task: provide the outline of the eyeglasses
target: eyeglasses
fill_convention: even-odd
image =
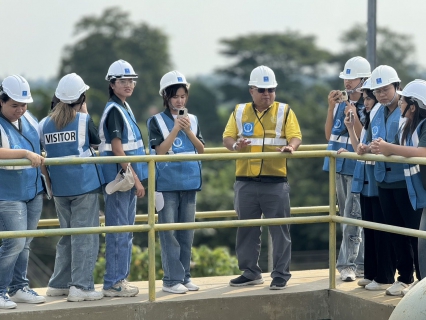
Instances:
[[[127,86],[131,87],[135,87],[137,82],[131,79],[117,79],[116,82],[117,83],[121,86],[125,87]]]
[[[272,93],[276,91],[276,87],[274,88],[261,88],[253,87],[251,88],[256,90],[260,93],[264,93],[265,91],[266,89],[268,93]]]
[[[392,87],[392,85],[391,85],[389,86],[388,86],[382,89],[379,89],[373,90],[373,94],[376,96],[383,94],[387,94]]]

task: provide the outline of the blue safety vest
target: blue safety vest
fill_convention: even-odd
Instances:
[[[404,170],[404,174],[407,185],[407,188],[411,204],[415,210],[426,207],[426,190],[424,189],[420,173],[420,167],[417,163],[416,165],[410,164],[403,164]],[[407,136],[405,146],[418,147],[419,140],[419,136],[421,132],[422,125],[424,124],[425,120],[420,122],[412,136]],[[403,141],[401,141],[402,135],[402,129],[400,135],[400,144],[403,145]]]
[[[353,148],[350,142],[350,138],[345,126],[344,122],[345,116],[344,111],[347,105],[343,102],[337,105],[337,109],[335,112],[333,122],[333,126],[327,148],[327,150],[332,150],[336,151],[342,148],[346,149],[350,152],[354,152]],[[348,175],[353,175],[356,161],[351,159],[340,158],[336,158],[336,172],[341,174]],[[327,156],[324,160],[323,171],[329,171],[329,159]],[[358,109],[364,108],[364,105],[359,105]],[[346,132],[342,134],[345,129]]]
[[[378,196],[378,189],[376,181],[374,175],[374,169],[375,161],[370,161],[358,160],[357,159],[353,176],[351,191],[353,193],[360,193],[365,196],[368,197]],[[376,104],[367,116],[369,116],[371,120],[375,117],[380,106],[380,104]],[[368,144],[366,137],[366,130],[363,128],[361,133],[360,142],[364,144]]]
[[[67,157],[91,157],[95,155],[90,146],[89,140],[88,127],[90,115],[82,113],[77,113],[75,119],[62,129],[58,131],[53,121],[48,117],[44,118],[40,123],[41,133],[41,140],[48,158]],[[102,170],[95,164],[81,164],[73,165],[49,166],[49,174],[52,186],[52,191],[54,196],[73,196],[85,194],[98,188],[103,184]]]
[[[370,124],[373,139],[381,138],[388,142],[392,143],[394,140],[400,126],[406,119],[401,118],[401,113],[398,106],[388,117],[388,118],[385,124],[385,116],[384,112],[386,107],[381,105],[377,112],[376,116],[372,120]],[[376,181],[390,183],[404,180],[403,165],[398,163],[382,162],[376,162],[374,172]]]
[[[156,191],[176,191],[201,190],[202,181],[201,176],[201,161],[175,161],[173,162],[158,162],[156,165]],[[197,153],[193,144],[183,130],[180,130],[173,142],[168,154],[193,154]],[[163,112],[148,119],[148,129],[150,121],[156,121],[165,141],[174,126],[174,120],[173,120]],[[188,114],[191,124],[191,131],[197,136],[198,124],[197,117],[191,114]],[[151,152],[155,152],[150,145]]]
[[[99,131],[99,136],[101,140],[101,144],[99,146],[99,151],[101,156],[113,156],[112,150],[111,139],[107,130],[106,121],[108,114],[113,108],[117,108],[122,116],[124,124],[121,140],[123,150],[127,156],[137,156],[146,155],[141,132],[138,126],[135,118],[129,106],[127,104],[127,109],[118,104],[113,101],[109,101],[106,105],[100,122]],[[103,173],[105,179],[105,183],[109,183],[110,181],[114,180],[118,172],[122,169],[120,164],[112,163],[114,164],[103,164],[101,165]],[[140,181],[145,180],[148,176],[148,168],[146,162],[140,162],[131,164]]]
[[[31,200],[38,194],[43,191],[41,179],[41,172],[40,168],[33,168],[30,166],[2,166],[0,169],[0,200],[5,201],[27,201]],[[20,119],[21,123],[22,133],[11,123],[2,117],[0,117],[0,128],[2,143],[2,148],[9,149],[22,149],[31,151],[40,155],[40,141],[38,129],[38,122],[27,110]]]

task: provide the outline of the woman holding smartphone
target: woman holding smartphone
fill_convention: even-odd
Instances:
[[[188,99],[189,85],[184,75],[177,71],[171,71],[163,76],[160,82],[160,94],[163,99],[164,111],[151,117],[148,121],[150,147],[157,155],[172,154],[192,154],[204,152],[204,143],[196,116],[187,113],[186,106]],[[196,191],[201,190],[201,163],[197,161],[184,161],[182,162],[161,162],[157,164],[156,188],[157,194],[156,201],[159,223],[176,223],[195,222]],[[194,234],[194,230],[177,230],[173,231],[159,231],[162,253],[162,264],[164,272],[162,291],[181,294],[186,292],[200,290],[198,286],[191,282],[190,271],[191,250]]]
[[[417,79],[407,84],[403,91],[396,91],[402,97],[399,101],[399,106],[401,110],[401,114],[406,120],[405,124],[401,127],[398,135],[393,143],[389,143],[380,138],[372,142],[371,147],[373,153],[380,153],[386,156],[395,155],[406,157],[426,157],[426,81]],[[419,229],[426,232],[426,181],[424,171],[426,167],[418,165],[407,164],[403,164],[409,199],[416,214],[411,218],[418,219],[417,212],[422,209],[420,225]],[[416,248],[417,238],[409,237],[410,241],[416,251],[413,256],[417,258],[417,249],[418,251],[418,266],[420,273],[420,278],[417,274],[418,280],[403,290],[404,295],[420,280],[426,277],[426,239],[418,238],[418,249]],[[411,228],[415,226],[413,226],[402,225]],[[412,213],[406,212],[405,216]],[[410,251],[405,254],[410,255]]]
[[[358,281],[358,285],[363,287],[367,290],[384,290],[391,285],[394,281],[395,268],[394,257],[388,233],[367,228],[364,228],[364,246],[365,250],[364,263],[364,278]],[[385,223],[385,219],[380,204],[378,193],[378,188],[374,176],[374,162],[368,161],[357,160],[353,176],[352,189],[352,193],[360,193],[360,200],[362,220],[380,223]],[[344,122],[348,130],[353,148],[356,151],[359,143],[366,144],[366,132],[369,130],[371,121],[375,116],[380,105],[370,88],[371,84],[371,80],[367,78],[362,87],[356,90],[361,92],[365,107],[364,111],[366,118],[359,140],[355,132],[353,117],[346,117]],[[339,150],[338,153],[342,152],[344,150]]]

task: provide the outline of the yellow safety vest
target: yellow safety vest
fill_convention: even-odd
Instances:
[[[274,102],[268,110],[259,119],[251,103],[237,105],[235,109],[235,114],[236,124],[238,131],[238,137],[247,139],[252,143],[246,147],[241,149],[240,152],[277,152],[275,147],[281,147],[287,145],[287,141],[285,135],[285,120],[289,105],[282,103]],[[286,177],[286,158],[278,159],[248,159],[236,160],[236,176],[245,177],[272,176],[279,177]]]

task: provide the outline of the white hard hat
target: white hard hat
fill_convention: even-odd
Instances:
[[[413,99],[418,100],[422,103],[418,106],[425,108],[426,102],[426,81],[421,79],[416,79],[407,84],[402,91],[396,91],[399,95],[411,98],[415,98]]]
[[[374,69],[371,75],[371,88],[369,89],[374,90],[383,87],[396,82],[401,82],[395,69],[389,66],[385,65],[381,65]]]
[[[251,74],[250,75],[250,80],[248,84],[250,86],[254,86],[260,88],[273,88],[277,86],[278,84],[276,81],[275,75],[273,71],[273,70],[266,66],[259,66],[252,70]]]
[[[90,87],[86,85],[81,77],[75,73],[71,73],[62,77],[58,84],[55,95],[61,102],[69,104],[76,102],[80,98],[81,94],[88,90]]]
[[[361,78],[370,77],[371,73],[371,69],[370,64],[366,59],[360,56],[357,56],[350,59],[345,63],[344,70],[340,73],[339,77],[342,79],[354,79]]]
[[[111,64],[111,65],[108,70],[108,72],[105,78],[108,82],[112,79],[119,78],[138,78],[138,76],[135,72],[132,66],[126,61],[122,60],[118,60]]]
[[[163,96],[164,90],[168,87],[172,85],[179,84],[186,84],[188,89],[190,84],[189,84],[186,79],[184,75],[178,71],[172,71],[167,73],[161,78],[160,83],[160,88],[159,92],[160,96]]]
[[[19,75],[11,75],[4,79],[2,83],[2,91],[6,93],[10,98],[18,102],[25,103],[32,103],[33,101],[30,90],[30,87],[26,79]]]
[[[363,92],[363,90],[370,90],[371,84],[371,78],[368,78],[368,79],[364,81],[363,85],[359,88],[356,89],[357,92]]]

